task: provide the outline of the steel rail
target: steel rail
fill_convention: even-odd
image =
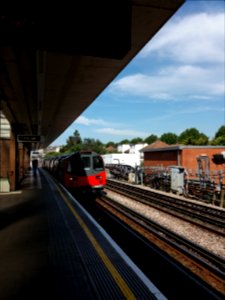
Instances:
[[[133,210],[129,208],[125,207],[121,204],[110,198],[106,196],[102,196],[99,203],[97,204],[102,205],[101,202],[105,202],[121,215],[127,219],[141,227],[143,231],[143,235],[138,231],[139,235],[150,243],[146,237],[146,232],[154,236],[163,243],[167,245],[176,251],[182,254],[186,260],[191,262],[192,266],[190,270],[187,263],[185,267],[191,273],[195,276],[199,277],[200,282],[202,280],[212,287],[220,292],[224,293],[225,265],[225,260],[221,257],[214,254],[186,239],[158,224],[152,221]],[[174,258],[178,264],[182,263],[179,258],[177,261],[176,257],[172,256],[171,258],[174,262]],[[125,221],[121,218],[124,225],[130,227],[129,221]],[[196,268],[201,270],[200,273],[201,275],[195,273]],[[164,251],[163,247],[159,247],[161,251]],[[117,219],[118,217],[117,212],[115,214]],[[130,229],[135,231],[134,227]],[[106,210],[107,208],[103,205]]]
[[[132,219],[144,228],[158,234],[159,238],[169,243],[180,250],[185,252],[185,254],[191,257],[196,257],[196,260],[202,264],[210,268],[221,276],[225,276],[225,259],[214,254],[210,252],[202,247],[179,235],[153,221],[139,213],[119,203],[107,196],[103,196],[102,199],[106,201],[121,213]],[[203,262],[206,261],[206,263]]]
[[[177,217],[188,220],[188,221],[206,228],[225,236],[225,211],[220,209],[216,209],[210,208],[204,205],[199,204],[169,196],[165,195],[138,187],[116,181],[108,180],[106,188],[122,194],[138,201],[145,204],[155,207],[166,212],[174,215]]]

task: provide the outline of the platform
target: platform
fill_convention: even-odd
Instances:
[[[126,255],[104,230],[80,205],[64,188],[56,183],[48,174],[40,170],[35,174],[29,173],[23,181],[19,191],[0,194],[0,299],[7,300],[48,298],[53,299],[83,299],[87,300],[96,299],[158,299],[162,300],[166,299],[163,295]]]

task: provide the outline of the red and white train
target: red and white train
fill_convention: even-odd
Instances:
[[[49,157],[44,159],[42,167],[50,172],[57,180],[61,182],[64,186],[72,191],[79,191],[79,190],[95,192],[101,192],[104,188],[106,184],[106,172],[102,156],[92,151],[78,151],[70,154]]]

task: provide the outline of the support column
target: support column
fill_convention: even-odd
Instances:
[[[9,165],[10,157],[9,159],[10,147],[10,140],[6,139],[0,139],[0,193],[3,192],[9,192],[10,190],[9,170]]]
[[[10,167],[9,165],[10,159],[9,155],[10,153],[11,130],[11,127],[8,121],[2,111],[1,109],[0,111],[0,193],[3,192],[9,192],[10,190],[10,172],[9,174]]]
[[[12,191],[16,190],[16,185],[17,187],[16,180],[17,176],[16,163],[16,143],[15,139],[11,139],[10,143],[9,160],[9,177],[10,187],[10,191]]]
[[[21,181],[24,177],[25,173],[24,166],[24,147],[22,143],[18,143],[17,148],[18,146],[18,181],[21,182]]]
[[[19,143],[17,144],[18,154],[18,174],[18,181],[21,182],[21,181],[26,175],[26,174],[30,167],[30,149],[27,144],[26,146],[24,143]]]
[[[24,148],[24,154],[23,152],[24,156],[24,169],[25,173],[29,170],[31,166],[30,163],[30,149],[29,147],[27,148],[28,147]]]

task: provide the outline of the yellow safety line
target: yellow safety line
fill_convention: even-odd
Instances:
[[[74,208],[58,187],[57,188],[68,207],[84,231],[94,247],[96,251],[104,263],[106,267],[109,271],[120,289],[124,295],[126,300],[127,299],[136,299],[135,295],[133,293],[130,289],[127,284],[113,265],[110,260],[105,253],[85,223],[75,210]]]

